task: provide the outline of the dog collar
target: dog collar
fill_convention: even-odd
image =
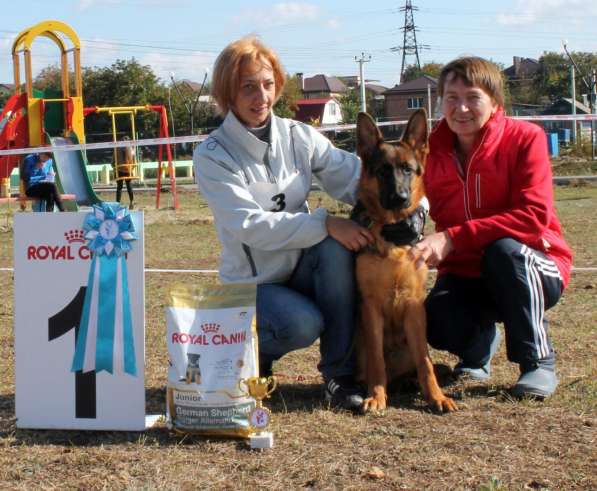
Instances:
[[[385,240],[398,246],[413,245],[422,240],[425,223],[426,211],[423,206],[418,206],[411,214],[401,221],[393,224],[387,224],[382,227],[381,234]]]
[[[422,200],[420,204],[411,214],[398,223],[382,225],[381,234],[386,241],[398,246],[413,245],[422,240],[426,216],[428,211],[427,206],[427,202]],[[370,229],[375,225],[375,221],[368,215],[365,208],[359,200],[352,211],[350,218],[357,223],[365,228]]]

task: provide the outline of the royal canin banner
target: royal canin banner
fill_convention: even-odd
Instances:
[[[128,289],[136,370],[134,375],[114,370],[73,369],[73,362],[93,256],[83,226],[87,212],[71,213],[19,213],[14,216],[14,272],[16,408],[17,428],[111,430],[140,431],[145,429],[144,354],[144,283],[143,214],[139,212],[130,213],[138,237],[131,251],[127,252],[125,261],[128,271]]]

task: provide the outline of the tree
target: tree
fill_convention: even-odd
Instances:
[[[366,101],[367,113],[371,115],[375,120],[384,117],[385,111],[383,101],[376,100],[376,93],[371,90],[366,89]]]
[[[570,80],[570,67],[572,64],[566,55],[554,52],[546,52],[539,58],[540,68],[533,80],[533,88],[545,102],[553,102],[562,97],[570,97],[571,93]],[[576,63],[579,68],[581,73],[576,72],[576,95],[588,93],[588,89],[583,83],[581,75],[585,75],[589,83],[591,71],[597,66],[597,53],[581,52],[572,52],[571,54]]]
[[[0,95],[0,111],[3,109],[6,104],[6,103],[11,96],[13,94],[1,92]]]
[[[212,104],[197,100],[198,97],[207,95],[210,91],[210,87],[208,83],[204,85],[202,90],[200,84],[192,84],[184,81],[175,85],[170,85],[167,89],[169,93],[168,115],[172,117],[175,127],[173,132],[177,135],[182,135],[199,134],[207,132],[220,124],[221,118],[217,113],[216,107]],[[193,118],[193,123],[191,128],[191,113]]]
[[[118,60],[109,67],[99,68],[84,68],[83,73],[83,91],[85,98],[86,106],[128,106],[152,104],[163,104],[166,100],[166,89],[154,73],[150,66],[142,65],[133,58],[129,60]]]
[[[49,65],[40,71],[33,81],[33,88],[38,90],[45,91],[47,90],[61,92],[62,90],[62,76],[61,67],[57,65]],[[69,74],[69,85],[71,93],[74,93],[74,72],[70,71]]]
[[[418,65],[408,65],[405,69],[401,82],[404,83],[415,79],[421,76],[426,75],[436,78],[438,78],[444,65],[440,63],[434,62],[425,63],[419,70]]]
[[[288,118],[292,118],[295,116],[297,108],[296,101],[302,98],[302,92],[299,86],[298,76],[287,75],[287,80],[281,96],[274,106],[274,111],[277,116]]]
[[[533,88],[538,96],[537,103],[543,97],[546,102],[552,102],[562,97],[569,95],[569,70],[567,61],[564,55],[553,52],[546,52],[539,58],[539,69],[534,78],[533,83]]]
[[[342,116],[343,123],[348,124],[356,123],[356,119],[361,107],[360,101],[360,97],[358,89],[354,88],[352,89],[348,89],[346,93],[342,96],[338,98],[341,106]]]
[[[342,120],[344,124],[348,124],[355,123],[359,112],[361,111],[361,104],[360,89],[357,87],[353,88],[348,88],[346,93],[337,99],[341,106],[342,116]],[[375,98],[376,94],[370,90],[366,90],[366,101],[367,113],[375,119],[383,116],[383,108]]]
[[[109,67],[97,68],[84,68],[83,73],[83,95],[86,106],[137,106],[167,104],[167,90],[154,73],[151,67],[142,65],[133,58],[129,60],[118,60]],[[135,124],[139,138],[144,138],[157,135],[158,116],[151,112],[140,112],[136,115]],[[107,115],[93,114],[86,118],[86,130],[89,134],[98,133],[104,136],[111,133],[111,120]],[[117,127],[120,133],[130,133],[131,129],[129,117],[117,117]]]

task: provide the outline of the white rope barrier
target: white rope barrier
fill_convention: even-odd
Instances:
[[[147,273],[155,273],[198,274],[204,274],[208,275],[217,274],[219,270],[199,269],[166,269],[146,268],[143,270]],[[572,270],[573,273],[597,273],[597,267],[573,267]],[[0,268],[0,272],[13,272],[15,268]],[[429,272],[437,272],[437,269],[430,269]]]
[[[177,273],[200,274],[217,274],[219,270],[197,269],[199,270],[181,269],[162,269],[146,268],[144,271],[147,273]]]
[[[144,146],[153,146],[167,144],[196,143],[202,142],[210,136],[206,134],[201,135],[195,135],[171,137],[167,138],[154,138],[135,140],[129,140],[114,142],[105,142],[78,144],[64,145],[57,147],[50,147],[54,151],[65,151],[86,150],[109,149],[125,147]],[[584,115],[557,115],[535,116],[512,116],[513,119],[519,119],[529,121],[597,121],[597,114],[586,114]],[[5,150],[0,150],[0,156],[32,154],[47,152],[49,147],[41,147],[13,148]],[[347,124],[314,128],[323,133],[327,132],[350,131],[356,129],[356,124]],[[407,120],[394,120],[396,121],[379,122],[377,126],[388,126],[403,125],[407,123]]]
[[[108,149],[124,147],[145,146],[153,146],[165,144],[191,143],[200,142],[208,138],[208,135],[195,135],[193,136],[181,136],[165,138],[156,138],[136,140],[126,140],[115,142],[105,142],[78,144],[63,145],[51,147],[46,146],[38,147],[16,148],[5,150],[0,150],[0,156],[7,155],[11,155],[34,154],[52,151],[66,152],[67,151]]]

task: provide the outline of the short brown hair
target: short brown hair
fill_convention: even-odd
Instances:
[[[502,75],[496,64],[479,57],[462,57],[452,61],[443,67],[438,82],[438,92],[440,97],[443,97],[445,84],[452,74],[452,79],[461,79],[467,86],[476,86],[482,88],[495,102],[499,107],[504,107],[504,88]]]
[[[253,36],[248,36],[240,39],[228,45],[219,55],[215,63],[213,75],[211,92],[217,103],[222,113],[227,114],[236,96],[240,83],[240,72],[244,64],[266,61],[272,68],[274,74],[276,97],[276,101],[281,94],[286,80],[284,71],[277,55],[272,49],[264,45],[260,40]]]

